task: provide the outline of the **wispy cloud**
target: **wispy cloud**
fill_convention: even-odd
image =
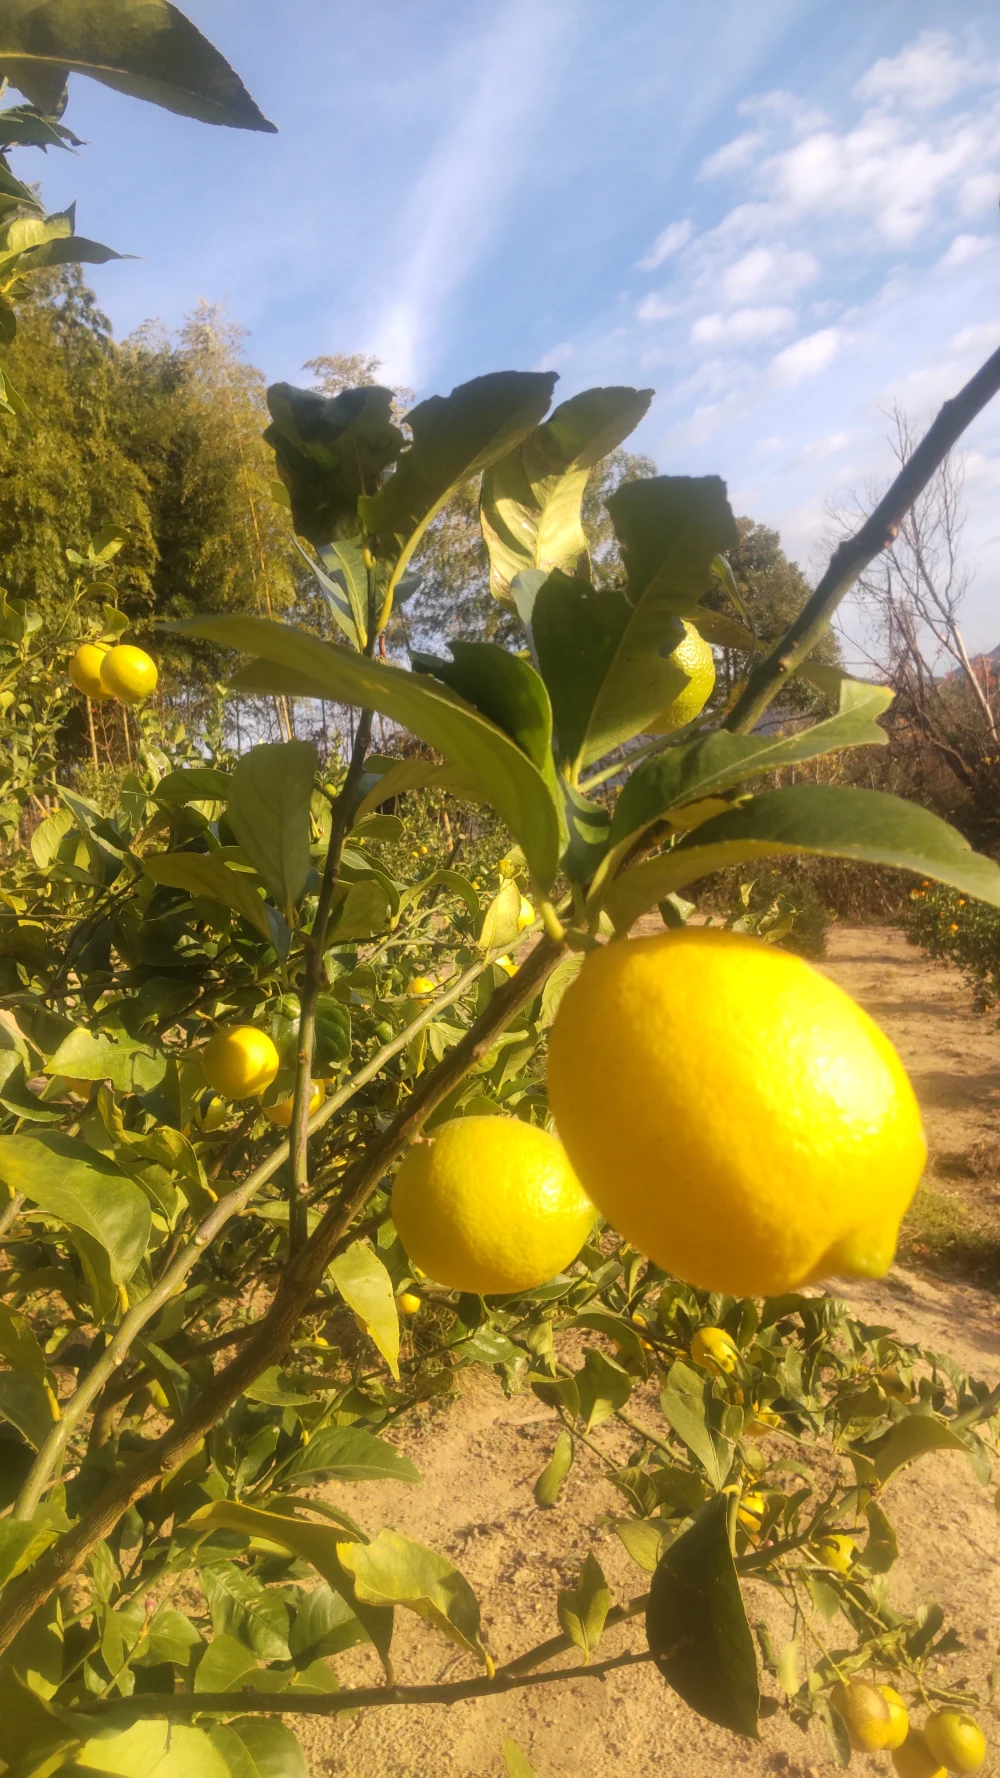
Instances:
[[[649,271],[655,270],[671,256],[679,251],[690,240],[693,230],[691,220],[683,219],[669,224],[657,238],[648,254],[637,262],[637,266],[641,269]]]
[[[421,388],[430,365],[432,332],[446,325],[448,307],[499,231],[510,196],[530,157],[533,133],[558,45],[571,22],[566,0],[507,0],[486,42],[479,34],[469,48],[478,73],[462,82],[464,95],[457,112],[445,127],[411,193],[400,229],[401,245],[397,265],[379,280],[397,292],[377,316],[369,343],[392,381]]]

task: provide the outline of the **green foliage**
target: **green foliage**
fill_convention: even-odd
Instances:
[[[954,964],[963,971],[971,987],[975,1009],[982,1012],[995,1010],[1000,1004],[1000,914],[992,905],[951,888],[924,880],[919,886],[912,889],[901,905],[900,922],[909,942],[922,948],[932,958]]]

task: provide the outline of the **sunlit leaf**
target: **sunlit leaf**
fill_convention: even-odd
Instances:
[[[332,1426],[320,1428],[299,1451],[283,1471],[283,1484],[299,1486],[325,1480],[361,1481],[390,1480],[417,1483],[420,1478],[410,1459],[385,1440],[359,1426]]]
[[[244,855],[259,873],[289,923],[302,896],[311,867],[310,844],[310,806],[316,769],[316,750],[310,742],[290,741],[283,743],[257,745],[241,756],[229,781],[227,817]]]
[[[482,1643],[479,1605],[468,1582],[447,1558],[391,1530],[384,1530],[368,1545],[355,1543],[341,1546],[341,1559],[354,1578],[357,1598],[373,1606],[404,1606],[434,1623],[454,1642],[476,1654],[487,1668],[492,1667]]]
[[[587,1663],[600,1640],[610,1605],[610,1593],[603,1571],[591,1551],[587,1556],[575,1587],[561,1590],[558,1595],[557,1610],[560,1626],[576,1648],[580,1649]]]
[[[143,871],[155,882],[164,886],[183,889],[196,896],[204,896],[230,909],[249,921],[269,941],[271,933],[265,905],[258,891],[256,877],[229,867],[223,860],[211,853],[180,852],[147,854],[143,860]]]
[[[391,1278],[385,1266],[371,1245],[362,1241],[356,1241],[330,1263],[328,1271],[347,1304],[364,1323],[368,1333],[385,1359],[394,1377],[398,1378],[399,1338],[399,1323],[397,1306]]]
[[[115,1164],[82,1142],[64,1135],[48,1132],[32,1136],[14,1135],[0,1136],[0,1176],[12,1191],[22,1192],[28,1201],[57,1220],[72,1225],[97,1242],[107,1253],[115,1284],[127,1284],[145,1254],[151,1227],[151,1213],[146,1196]]]

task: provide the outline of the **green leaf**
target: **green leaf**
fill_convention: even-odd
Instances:
[[[275,127],[264,118],[228,62],[169,0],[99,0],[7,0],[0,25],[0,63],[7,78],[42,112],[57,115],[68,72],[83,73],[120,92],[157,104],[175,113],[210,123],[273,133]]]
[[[143,858],[143,871],[158,885],[186,890],[194,896],[204,896],[238,913],[269,941],[272,935],[265,904],[258,891],[256,877],[230,867],[214,854],[185,852],[149,854]]]
[[[0,1356],[15,1369],[28,1372],[41,1382],[46,1376],[46,1363],[44,1354],[26,1318],[21,1313],[0,1302]]]
[[[168,1061],[163,1053],[120,1032],[113,1036],[103,1032],[93,1032],[82,1026],[72,1030],[44,1066],[47,1074],[90,1080],[110,1080],[117,1091],[124,1093],[151,1093],[165,1076]]]
[[[478,784],[456,765],[436,763],[419,759],[382,760],[386,769],[378,775],[377,782],[367,791],[358,807],[355,818],[356,826],[382,803],[413,789],[428,786],[435,786],[474,800],[482,800],[482,792]],[[371,771],[371,764],[366,761],[366,773]]]
[[[711,1380],[679,1359],[671,1367],[660,1400],[664,1417],[706,1472],[714,1487],[721,1489],[727,1480],[732,1460],[732,1448],[724,1444],[720,1447],[708,1425],[708,1405],[711,1398]]]
[[[356,1241],[329,1264],[328,1271],[348,1306],[365,1324],[368,1333],[385,1359],[394,1378],[398,1379],[399,1335],[399,1320],[391,1276],[372,1246],[363,1241]]]
[[[38,271],[67,265],[86,264],[98,265],[134,256],[122,254],[104,245],[72,233],[27,249],[0,267],[0,276],[6,284]]]
[[[59,1532],[44,1508],[33,1520],[15,1520],[9,1517],[0,1519],[0,1587],[5,1586],[9,1580],[24,1572],[54,1540]],[[47,1429],[51,1429],[51,1420]]]
[[[185,767],[168,772],[157,784],[153,793],[154,799],[171,807],[179,807],[192,802],[225,802],[228,796],[231,779],[229,774],[210,767]]]
[[[282,1485],[287,1486],[294,1482],[298,1486],[323,1480],[365,1481],[386,1480],[416,1483],[421,1479],[411,1460],[386,1441],[358,1426],[330,1426],[316,1432],[282,1472]]]
[[[544,1029],[550,1026],[554,1019],[565,994],[583,966],[584,956],[583,952],[571,953],[563,958],[547,978],[542,994],[539,1022]]]
[[[50,1400],[41,1379],[27,1371],[0,1370],[0,1417],[14,1425],[32,1447],[38,1451],[52,1430],[54,1421]]]
[[[277,1543],[312,1565],[355,1614],[375,1647],[390,1680],[389,1648],[392,1636],[393,1612],[382,1602],[370,1603],[358,1596],[352,1574],[343,1564],[342,1557],[351,1547],[344,1539],[345,1533],[339,1526],[321,1525],[302,1519],[250,1507],[234,1501],[214,1501],[196,1511],[188,1523],[195,1529],[230,1529]]]
[[[599,591],[559,570],[551,572],[537,593],[532,610],[531,632],[540,670],[550,697],[561,757],[570,764],[580,759],[596,709],[609,676],[619,689],[608,699],[594,726],[594,746],[601,752],[639,732],[644,722],[662,709],[686,685],[686,674],[660,654],[660,644],[665,638],[672,647],[683,638],[680,622],[668,614],[651,641],[645,620],[635,626],[633,645],[640,634],[651,650],[644,670],[634,661],[635,647],[626,648],[625,637],[635,614],[620,591]],[[622,689],[629,665],[635,665],[638,716],[631,714]],[[604,734],[616,736],[604,744]]]
[[[225,1759],[230,1778],[309,1778],[309,1769],[303,1752],[294,1734],[283,1722],[273,1717],[243,1716],[211,1730],[212,1743]]]
[[[334,899],[327,936],[328,945],[355,939],[368,939],[376,936],[385,930],[392,914],[390,898],[383,884],[375,877],[339,887]]]
[[[864,1510],[869,1526],[868,1538],[859,1558],[867,1570],[874,1574],[886,1573],[894,1564],[899,1554],[896,1536],[891,1524],[881,1506],[876,1501],[869,1501]]]
[[[321,994],[317,997],[315,1021],[314,1067],[319,1071],[349,1059],[352,1052],[351,1027],[351,1016],[348,1008],[328,994]]]
[[[127,1284],[144,1256],[151,1230],[151,1213],[146,1196],[115,1164],[82,1142],[54,1132],[29,1136],[0,1136],[0,1177],[12,1191],[20,1192],[43,1212],[84,1232],[106,1251],[115,1285]]]
[[[1000,906],[1000,868],[973,850],[955,829],[923,808],[886,793],[838,786],[800,784],[758,796],[737,809],[706,821],[670,851],[622,873],[601,896],[603,904],[618,934],[625,932],[646,909],[692,881],[732,865],[768,856],[803,854],[844,857],[901,868],[936,879],[995,906]]]
[[[194,1681],[194,1691],[199,1692],[213,1692],[239,1688],[248,1673],[257,1670],[259,1663],[254,1652],[232,1634],[223,1631],[215,1635],[199,1662]]]
[[[840,708],[836,716],[789,735],[759,733],[744,737],[719,730],[671,748],[639,765],[623,789],[612,818],[611,844],[631,843],[646,827],[674,808],[722,793],[754,777],[852,746],[887,744],[888,736],[874,721],[893,701],[893,688],[842,678]]]
[[[652,595],[661,609],[679,616],[690,616],[702,595],[712,587],[714,557],[738,545],[736,527],[723,481],[717,477],[658,476],[621,484],[606,503],[621,548],[627,575],[628,597],[633,606]]]
[[[589,1663],[590,1657],[600,1640],[610,1605],[610,1591],[601,1567],[591,1551],[587,1556],[575,1587],[561,1590],[558,1595],[557,1606],[558,1619],[563,1632],[583,1654],[585,1663]]]
[[[476,1654],[488,1669],[492,1667],[482,1643],[480,1609],[469,1583],[446,1557],[390,1530],[384,1530],[370,1543],[341,1546],[341,1560],[354,1578],[357,1598],[373,1606],[404,1606],[439,1627],[450,1640]]]
[[[551,770],[552,711],[544,682],[527,661],[494,644],[451,641],[452,662],[414,650],[411,657],[415,672],[430,675],[447,685],[497,727],[503,730],[546,776]]]
[[[534,1770],[516,1743],[509,1737],[504,1740],[502,1749],[507,1778],[535,1778]]]
[[[435,396],[419,404],[405,416],[414,442],[400,458],[395,472],[375,496],[360,500],[360,513],[377,555],[394,563],[388,592],[393,590],[426,529],[456,489],[513,449],[537,425],[549,406],[556,378],[554,373],[499,372],[479,377],[456,387],[448,397]]]
[[[760,1700],[754,1648],[727,1534],[727,1497],[718,1494],[709,1502],[690,1527],[665,1551],[652,1580],[646,1618],[647,1641],[658,1670],[684,1701],[704,1719],[755,1740]]]
[[[21,1679],[10,1665],[0,1668],[0,1756],[12,1770],[22,1761],[35,1760],[38,1765],[27,1768],[28,1774],[42,1767],[61,1750],[70,1746],[79,1739],[79,1734],[44,1703],[42,1698]]]
[[[70,809],[63,808],[46,817],[33,832],[30,841],[30,849],[36,865],[43,870],[47,870],[58,856],[60,846],[67,833],[76,826]]]
[[[127,1778],[190,1778],[231,1778],[230,1770],[208,1735],[201,1730],[183,1724],[151,1718],[134,1723],[125,1730],[101,1729],[75,1754],[75,1765],[85,1769],[95,1768],[100,1774],[115,1774]]]
[[[861,1454],[874,1459],[874,1480],[883,1487],[899,1469],[923,1456],[936,1451],[951,1450],[959,1451],[971,1460],[972,1454],[965,1440],[942,1421],[929,1414],[913,1412],[900,1419],[874,1448],[870,1445],[857,1447]]]
[[[579,1394],[580,1410],[587,1432],[609,1418],[627,1402],[632,1388],[632,1380],[628,1372],[598,1349],[592,1349],[587,1352],[583,1368],[575,1374]]]
[[[670,1527],[662,1520],[636,1519],[614,1520],[614,1529],[631,1559],[646,1572],[654,1572],[672,1535]]]
[[[556,1506],[559,1493],[572,1465],[574,1457],[574,1444],[571,1434],[564,1427],[557,1436],[552,1456],[536,1480],[534,1491],[536,1504],[546,1509]]]
[[[588,389],[560,405],[514,449],[484,473],[479,516],[490,559],[490,585],[495,598],[509,600],[512,579],[523,570],[559,568],[572,575],[581,559],[588,563],[588,547],[581,520],[582,498],[593,467],[632,432],[647,410],[654,391],[620,387]]]
[[[239,759],[229,783],[227,817],[238,842],[290,923],[302,896],[311,867],[310,844],[310,807],[316,768],[316,751],[311,742],[290,741],[283,743],[257,745]]]
[[[357,508],[360,497],[376,495],[383,472],[396,460],[405,445],[404,435],[391,421],[392,390],[374,385],[345,390],[333,398],[280,382],[268,388],[267,397],[272,423],[262,435],[274,451],[278,475],[289,493],[294,529],[316,547],[358,535],[362,527]]]
[[[264,657],[290,674],[301,695],[333,699],[372,708],[416,734],[460,765],[463,774],[478,785],[479,796],[493,805],[523,848],[532,874],[544,892],[551,886],[559,860],[559,819],[556,805],[541,773],[510,738],[446,688],[395,667],[366,659],[293,628],[252,617],[203,617],[170,626],[179,633],[194,635]]]

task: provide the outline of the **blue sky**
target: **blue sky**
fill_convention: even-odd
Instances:
[[[890,472],[885,410],[897,401],[921,424],[1000,341],[1000,10],[949,1],[701,0],[493,0],[188,0],[187,12],[235,64],[280,135],[253,135],[200,126],[76,80],[66,121],[91,142],[78,159],[48,155],[43,190],[51,208],[77,197],[79,230],[141,257],[95,271],[94,282],[119,335],[153,315],[174,327],[200,297],[223,301],[250,330],[249,352],[270,378],[304,382],[302,361],[321,352],[371,350],[383,357],[388,377],[428,394],[491,368],[558,367],[560,396],[602,381],[654,386],[658,397],[635,440],[665,471],[724,475],[736,508],[774,525],[808,572],[820,567],[829,506]],[[1000,641],[1000,402],[968,435],[968,641],[977,648]]]

